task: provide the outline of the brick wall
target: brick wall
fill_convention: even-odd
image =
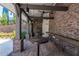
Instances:
[[[79,40],[79,4],[63,4],[61,5],[65,5],[69,7],[69,10],[65,12],[66,11],[56,11],[54,14],[54,19],[52,20],[50,20],[50,25],[49,23],[50,27],[50,32],[54,32],[54,33],[63,35],[68,37],[73,38],[77,40]]]

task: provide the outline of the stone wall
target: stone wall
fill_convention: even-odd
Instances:
[[[50,27],[50,32],[54,32],[54,33],[62,35],[68,37],[73,38],[77,40],[79,40],[79,4],[63,4],[61,5],[65,5],[69,7],[69,10],[67,11],[56,11],[54,14],[54,19],[52,20],[50,20],[50,25],[49,23]]]
[[[11,32],[16,29],[16,25],[4,25],[6,26],[0,25],[0,32]]]

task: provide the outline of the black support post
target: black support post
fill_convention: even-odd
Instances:
[[[32,37],[34,37],[33,25],[33,21],[31,21],[31,29]]]
[[[22,34],[22,19],[21,15],[22,17],[21,13],[22,15],[22,10],[20,8],[20,17],[19,15],[20,19],[20,22],[19,20],[20,26],[19,24],[20,28],[19,26],[20,30],[20,34],[19,32],[20,36],[20,41],[21,45],[19,46],[21,47],[20,50],[21,52],[24,51],[24,41],[21,36]]]
[[[40,45],[37,41],[37,56],[41,55],[40,54]]]
[[[20,49],[21,53],[23,50],[23,43],[22,45],[23,41],[21,40],[21,11],[21,9],[19,14],[20,14],[19,16],[20,18],[19,22],[20,24],[19,23],[20,28],[19,26],[20,32],[19,31],[20,38],[20,44],[21,42]]]

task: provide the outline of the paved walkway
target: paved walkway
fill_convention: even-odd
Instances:
[[[40,45],[40,56],[63,56],[68,54],[65,54],[65,53],[60,50],[62,49],[58,49],[54,43],[50,42],[43,44]],[[36,43],[32,43],[28,40],[26,40],[24,45],[25,47],[25,51],[22,52],[18,51],[12,53],[11,56],[37,56],[37,44]]]

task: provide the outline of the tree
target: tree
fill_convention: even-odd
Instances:
[[[1,23],[1,15],[0,17],[0,25]]]
[[[13,23],[16,24],[16,16],[14,14],[13,19]]]
[[[0,17],[0,24],[3,25],[8,25],[8,20],[6,14],[2,14],[2,17]]]

